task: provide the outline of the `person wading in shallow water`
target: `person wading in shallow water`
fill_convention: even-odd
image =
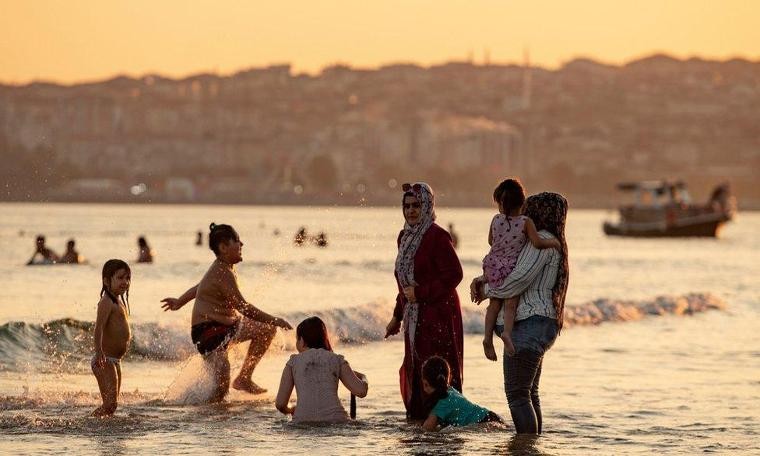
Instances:
[[[505,390],[516,433],[521,434],[540,434],[542,430],[542,414],[539,396],[539,382],[541,378],[543,360],[546,353],[553,345],[563,325],[564,306],[569,280],[568,248],[565,236],[565,228],[568,209],[568,202],[563,196],[555,193],[544,192],[530,197],[526,200],[525,215],[533,221],[540,237],[544,239],[557,239],[560,243],[560,249],[539,249],[529,242],[525,244],[512,271],[498,287],[490,287],[485,277],[476,277],[471,284],[471,299],[477,303],[486,298],[507,299],[519,296],[519,302],[515,316],[512,336],[515,352],[510,356],[505,352],[503,359]]]
[[[450,386],[461,393],[463,380],[463,326],[460,304],[456,289],[463,276],[462,268],[451,241],[450,235],[435,222],[434,192],[426,182],[402,185],[402,211],[405,222],[397,240],[398,250],[395,266],[398,293],[392,319],[386,327],[386,337],[399,333],[403,322],[405,352],[399,375],[401,394],[409,420],[426,420],[435,404],[434,398],[424,390],[422,383],[422,365],[427,358],[437,355],[445,359],[450,367]]]
[[[252,381],[253,371],[273,340],[277,327],[289,330],[293,327],[284,319],[267,314],[246,301],[239,290],[235,265],[242,261],[242,243],[237,232],[230,225],[218,225],[211,223],[209,236],[209,248],[216,254],[216,259],[199,283],[177,298],[164,298],[162,307],[166,310],[177,310],[195,298],[192,315],[191,337],[195,346],[215,372],[216,388],[214,395],[210,398],[211,402],[221,401],[228,392],[230,384],[230,365],[227,352],[230,344],[251,341],[239,374],[232,384],[233,388],[253,394],[260,394],[267,391]]]

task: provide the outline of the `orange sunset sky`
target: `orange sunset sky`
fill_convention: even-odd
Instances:
[[[0,0],[0,82],[19,84],[40,80],[70,83],[103,79],[118,74],[138,76],[153,72],[177,78],[199,72],[231,73],[244,68],[290,62],[296,71],[316,73],[323,67],[337,62],[366,68],[397,62],[412,62],[424,65],[467,59],[470,54],[476,63],[482,63],[487,52],[492,63],[521,63],[524,48],[529,48],[532,63],[552,69],[579,55],[615,65],[660,51],[681,58],[696,56],[713,59],[743,58],[760,61],[760,1],[750,0],[555,0],[512,1],[508,0],[282,0],[271,1],[215,0]]]

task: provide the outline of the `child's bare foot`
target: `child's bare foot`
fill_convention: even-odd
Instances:
[[[259,386],[250,379],[246,379],[236,378],[232,385],[234,389],[246,392],[255,395],[264,393],[268,390]]]
[[[505,347],[505,351],[508,356],[512,356],[514,355],[516,350],[514,346],[510,335],[508,334],[502,333],[501,337],[504,343]]]
[[[496,361],[497,357],[492,341],[484,340],[483,341],[483,347],[486,358],[492,361]]]
[[[98,417],[104,417],[111,416],[115,413],[115,409],[116,408],[112,407],[101,406],[97,408],[92,412],[91,416]]]

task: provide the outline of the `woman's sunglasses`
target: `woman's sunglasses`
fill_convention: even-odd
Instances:
[[[422,188],[421,184],[417,183],[413,184],[408,183],[404,183],[403,185],[402,183],[402,189],[405,193],[406,192],[413,190],[415,192],[420,192]]]

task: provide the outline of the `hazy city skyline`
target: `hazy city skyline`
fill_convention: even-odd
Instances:
[[[0,21],[0,83],[22,84],[40,80],[67,84],[104,79],[120,74],[135,76],[156,73],[177,78],[203,72],[230,74],[243,68],[290,62],[295,72],[316,73],[335,62],[366,69],[398,62],[432,65],[452,60],[499,63],[521,63],[526,48],[534,65],[554,69],[577,57],[588,57],[604,63],[621,64],[652,53],[665,53],[678,58],[697,57],[722,60],[737,57],[757,61],[760,55],[755,43],[760,42],[760,31],[754,23],[760,12],[760,4],[740,1],[714,2],[699,0],[605,2],[601,0],[574,2],[495,2],[483,0],[444,3],[425,1],[373,1],[349,3],[332,0],[316,3],[296,1],[273,2],[229,1],[221,3],[202,0],[189,6],[178,0],[167,0],[159,3],[137,0],[126,3],[107,3],[84,0],[64,3],[52,1],[16,2],[1,0],[3,11]]]

